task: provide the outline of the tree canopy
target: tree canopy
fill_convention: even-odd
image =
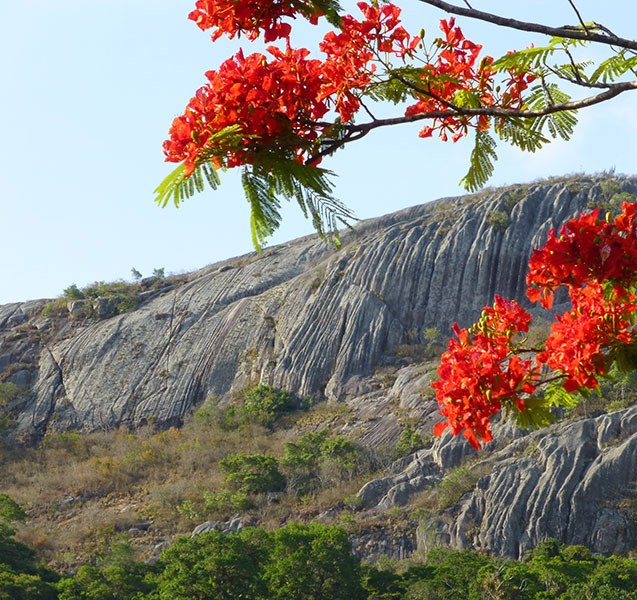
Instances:
[[[410,33],[400,24],[401,7],[386,0],[360,1],[357,15],[345,14],[336,0],[281,0],[274,2],[219,0],[198,0],[189,17],[215,41],[223,35],[272,42],[265,54],[240,52],[206,75],[208,83],[197,91],[183,114],[174,120],[164,147],[167,161],[182,164],[157,188],[157,202],[165,205],[171,197],[176,203],[209,185],[214,189],[220,184],[218,169],[240,168],[246,196],[250,204],[253,242],[256,248],[280,225],[280,198],[295,199],[321,235],[338,239],[337,226],[352,217],[346,207],[332,195],[331,172],[321,166],[322,160],[379,128],[421,121],[420,137],[455,141],[470,134],[476,139],[463,183],[468,190],[477,190],[493,173],[497,139],[534,153],[554,138],[569,139],[576,125],[578,111],[637,89],[637,42],[619,37],[601,22],[585,22],[573,0],[569,0],[574,24],[557,28],[475,10],[469,3],[455,4],[440,0],[420,0],[453,16],[440,20],[440,34]],[[568,222],[558,233],[551,231],[545,247],[534,251],[527,278],[529,300],[550,309],[555,290],[566,287],[573,307],[558,317],[546,339],[529,348],[525,341],[532,316],[516,302],[498,297],[471,329],[454,328],[457,339],[451,340],[438,371],[441,380],[433,384],[445,423],[438,424],[433,433],[463,434],[474,447],[491,440],[490,420],[502,410],[524,427],[542,426],[554,421],[554,408],[573,406],[575,393],[587,397],[611,371],[627,372],[637,367],[637,335],[634,331],[637,308],[637,205],[623,202],[621,215],[601,216],[598,210]],[[455,16],[546,36],[546,44],[513,51],[495,59],[482,53],[482,45],[465,38]],[[299,16],[314,24],[324,19],[332,27],[319,43],[320,59],[305,48],[293,48],[291,21]],[[603,48],[607,57],[594,64],[583,52],[591,46]],[[374,114],[379,103],[395,106],[396,117],[379,118]]]
[[[246,197],[250,204],[253,242],[257,249],[280,224],[280,199],[295,199],[320,235],[338,239],[337,227],[353,218],[346,206],[333,195],[332,172],[322,166],[322,160],[377,129],[412,122],[423,122],[420,137],[438,136],[444,141],[474,135],[474,147],[463,183],[468,190],[477,190],[493,174],[497,139],[533,153],[554,138],[569,139],[576,124],[578,111],[636,89],[637,42],[617,36],[600,22],[585,22],[571,0],[573,24],[557,28],[475,10],[466,2],[457,4],[438,0],[419,0],[452,16],[440,20],[440,33],[408,32],[400,23],[400,7],[384,0],[359,1],[357,14],[345,14],[336,0],[281,0],[277,2],[198,0],[189,16],[201,30],[210,31],[213,42],[223,36],[262,39],[269,45],[266,53],[237,54],[206,74],[208,83],[198,90],[182,114],[174,120],[164,147],[167,161],[181,164],[158,186],[156,201],[163,206],[171,199],[177,204],[208,186],[215,189],[220,185],[219,169],[240,168]],[[498,26],[546,36],[547,44],[510,52],[496,59],[482,52],[481,42],[466,39],[454,18],[475,19]],[[315,25],[322,21],[331,27],[317,48],[294,48],[294,21],[298,16]],[[607,57],[595,64],[586,59],[586,46],[603,47]],[[379,104],[394,106],[395,116],[381,119],[375,115]]]

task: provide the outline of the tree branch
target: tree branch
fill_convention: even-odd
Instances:
[[[637,50],[637,41],[621,38],[612,34],[605,35],[587,30],[570,27],[551,27],[535,23],[521,21],[496,15],[478,10],[456,6],[442,0],[419,0],[419,1],[450,13],[492,23],[496,25],[519,30],[544,34],[552,36],[596,42],[608,45]],[[602,30],[609,31],[599,25]]]
[[[637,81],[632,81],[615,84],[606,91],[591,97],[560,104],[555,104],[539,110],[526,110],[506,109],[490,107],[482,108],[466,108],[454,106],[447,110],[432,111],[406,116],[383,119],[361,124],[343,124],[351,133],[366,132],[376,128],[420,121],[426,119],[455,117],[462,116],[471,117],[479,115],[504,118],[536,118],[560,112],[582,109],[611,99],[626,91],[637,90]],[[319,122],[314,125],[329,127],[333,123]]]

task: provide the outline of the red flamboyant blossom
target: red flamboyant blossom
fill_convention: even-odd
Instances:
[[[531,316],[515,302],[496,296],[494,306],[485,308],[481,320],[469,331],[454,324],[454,330],[458,339],[450,340],[448,349],[442,356],[438,372],[440,379],[432,384],[441,408],[440,413],[447,418],[447,422],[436,425],[433,433],[438,436],[448,427],[453,436],[462,432],[472,446],[479,449],[478,436],[483,444],[491,440],[490,419],[505,406],[515,407],[520,411],[524,411],[524,395],[534,392],[538,373],[531,360],[524,360],[513,354],[515,350],[514,339],[518,333],[527,331]]]
[[[301,7],[308,16],[311,23],[316,24],[321,15],[310,4],[297,0],[197,0],[195,10],[190,13],[189,18],[194,21],[202,30],[213,29],[211,36],[213,41],[226,34],[231,38],[238,34],[244,34],[248,39],[255,40],[263,30],[265,42],[273,41],[280,38],[288,38],[291,31],[291,25],[281,22],[284,17],[295,18]]]
[[[362,89],[369,85],[376,67],[372,62],[376,52],[392,53],[402,58],[413,52],[422,39],[418,37],[411,37],[399,24],[400,9],[391,3],[377,7],[361,2],[357,5],[365,17],[361,22],[350,15],[343,16],[340,32],[328,32],[318,48],[328,56],[321,68],[324,84],[321,93],[321,98],[335,96],[334,104],[343,122],[349,122],[360,107],[360,103],[355,91]]]
[[[230,167],[250,163],[254,152],[271,144],[284,144],[285,140],[300,137],[312,142],[319,134],[311,122],[320,119],[328,110],[327,102],[318,100],[323,83],[320,74],[321,61],[307,58],[309,51],[288,49],[284,52],[271,46],[267,51],[275,58],[269,62],[264,54],[256,53],[245,57],[241,51],[234,57],[224,62],[218,70],[205,73],[210,83],[201,88],[190,102],[183,116],[175,118],[170,131],[170,139],[163,143],[168,162],[185,162],[187,176],[193,171],[197,157],[205,148],[210,135],[237,124],[245,138],[240,148],[234,147],[228,151],[224,165]]]
[[[170,139],[164,142],[166,161],[184,162],[186,178],[194,169],[198,158],[208,147],[210,136],[232,125],[238,126],[244,138],[240,148],[217,149],[218,164],[229,168],[251,163],[259,150],[276,148],[285,154],[293,153],[297,160],[304,161],[313,144],[326,127],[315,124],[330,110],[337,110],[343,123],[350,121],[360,105],[356,92],[368,86],[376,66],[372,63],[376,51],[391,52],[403,58],[416,47],[421,38],[411,38],[404,29],[398,26],[400,9],[390,4],[377,8],[362,2],[358,5],[364,17],[360,21],[351,16],[344,16],[340,33],[329,32],[319,47],[328,57],[323,61],[308,58],[309,51],[305,49],[294,50],[287,45],[285,52],[273,46],[268,48],[272,61],[259,52],[245,57],[242,51],[221,65],[218,71],[207,71],[208,84],[199,89],[188,105],[183,115],[175,119],[170,130]]]
[[[611,222],[599,219],[599,208],[587,215],[582,214],[563,225],[558,237],[553,229],[548,233],[548,240],[544,247],[534,251],[530,261],[527,282],[530,287],[527,292],[529,299],[534,302],[540,300],[545,308],[551,308],[554,291],[562,285],[572,288],[582,286],[590,281],[602,282],[609,280],[623,286],[629,285],[636,279],[635,266],[637,262],[637,204],[623,203],[622,214]]]
[[[448,110],[451,105],[462,101],[459,97],[463,94],[468,94],[478,100],[478,106],[513,109],[522,107],[524,103],[521,94],[536,77],[525,71],[511,72],[509,77],[504,83],[504,89],[498,101],[494,92],[495,85],[494,81],[495,73],[491,67],[494,61],[492,57],[487,56],[477,62],[482,46],[467,40],[459,27],[455,27],[455,21],[452,17],[449,21],[442,20],[440,27],[444,35],[439,41],[441,48],[436,64],[430,64],[423,67],[422,84],[423,89],[418,102],[406,109],[406,116]],[[437,129],[441,139],[446,142],[450,133],[453,143],[466,134],[470,127],[485,129],[489,127],[489,118],[484,115],[473,117],[460,115],[433,119],[433,124],[423,127],[418,135],[423,138],[431,137]]]
[[[482,319],[469,331],[453,327],[459,340],[451,340],[438,370],[440,381],[433,383],[442,412],[448,421],[435,426],[434,433],[439,436],[448,426],[452,434],[463,433],[474,447],[479,447],[478,436],[483,443],[491,439],[489,423],[495,413],[513,402],[519,411],[525,411],[525,397],[545,381],[559,381],[567,393],[597,388],[599,376],[606,374],[622,347],[636,343],[637,337],[633,332],[637,307],[637,204],[623,203],[621,215],[613,220],[600,221],[598,209],[570,220],[560,230],[559,236],[551,229],[544,247],[534,251],[530,262],[528,298],[550,309],[555,291],[563,285],[568,289],[572,310],[558,316],[541,351],[536,350],[535,360],[522,360],[516,353],[530,353],[532,349],[521,350],[514,339],[517,332],[527,331],[531,316],[517,305],[496,297],[494,308],[485,308]]]
[[[606,293],[601,283],[589,282],[586,287],[571,289],[571,298],[574,310],[557,317],[557,321],[552,326],[551,334],[545,343],[545,350],[537,355],[537,361],[563,373],[566,377],[563,386],[566,391],[574,392],[582,388],[595,389],[598,385],[597,376],[605,374],[609,366],[610,350],[618,344],[628,344],[632,342],[630,314],[637,310],[637,297],[619,286],[608,287]]]

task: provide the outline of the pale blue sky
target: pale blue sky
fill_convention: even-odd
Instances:
[[[238,40],[213,43],[186,17],[195,0],[156,0],[152,3],[126,0],[0,0],[0,75],[3,83],[0,98],[3,140],[0,150],[0,250],[2,254],[0,304],[58,295],[71,283],[83,286],[98,280],[129,279],[132,266],[147,275],[160,266],[171,272],[186,271],[251,251],[248,208],[234,172],[224,174],[221,189],[196,196],[179,209],[160,209],[153,203],[153,189],[174,166],[163,162],[161,146],[171,122],[205,80],[203,74],[237,51]],[[322,164],[338,173],[336,193],[360,218],[373,217],[441,197],[464,193],[457,184],[466,171],[471,142],[453,144],[417,138],[418,124],[376,133]],[[584,113],[571,143],[555,143],[536,155],[525,155],[502,146],[491,185],[525,182],[541,177],[579,172],[597,172],[613,168],[628,175],[637,173],[637,97],[636,92]],[[495,0],[472,0],[475,8],[558,25],[575,22],[568,0],[536,0],[526,3]],[[581,0],[577,4],[586,20],[598,20],[625,37],[636,37],[637,7],[634,0],[604,2]],[[509,49],[519,49],[542,39],[465,20],[458,20],[468,38],[485,45],[484,51],[495,56]],[[415,0],[403,0],[406,26],[415,34],[422,26],[434,37],[442,13]],[[279,243],[313,232],[295,205],[284,210],[284,226],[271,242]],[[293,44],[308,47],[317,34],[304,27]],[[256,51],[242,39],[245,52]]]

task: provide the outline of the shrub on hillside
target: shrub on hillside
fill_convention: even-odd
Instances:
[[[247,419],[267,427],[271,427],[280,416],[296,408],[297,404],[294,397],[288,392],[274,388],[268,385],[260,384],[245,393],[244,398],[245,402],[241,409],[242,415]]]
[[[252,493],[256,494],[260,493],[282,491],[285,485],[285,479],[278,467],[278,461],[274,456],[262,454],[247,455],[242,453],[228,455],[218,463],[225,476],[225,483],[230,489],[248,494]]]

